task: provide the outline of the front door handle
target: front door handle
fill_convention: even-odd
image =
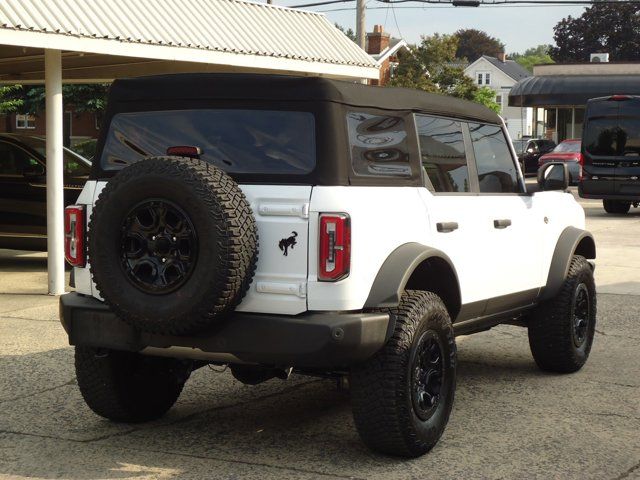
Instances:
[[[510,219],[498,219],[494,220],[494,228],[499,229],[503,229],[509,227],[512,223]]]
[[[437,230],[438,232],[443,233],[448,233],[458,229],[458,223],[456,222],[439,222],[436,224]]]

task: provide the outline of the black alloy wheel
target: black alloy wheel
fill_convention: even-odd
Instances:
[[[587,338],[590,316],[590,301],[588,288],[584,283],[580,283],[577,287],[574,297],[573,312],[573,337],[574,345],[578,348],[584,344]]]
[[[127,277],[137,288],[146,293],[159,295],[173,292],[188,280],[196,263],[198,248],[198,240],[195,228],[187,214],[173,202],[161,199],[151,199],[141,202],[131,209],[124,219],[122,227],[121,262]]]
[[[429,419],[437,409],[439,403],[443,380],[444,369],[442,348],[436,332],[430,330],[424,332],[419,339],[412,353],[412,397],[413,407],[416,414],[421,420],[425,421]]]

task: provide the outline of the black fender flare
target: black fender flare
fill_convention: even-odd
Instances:
[[[596,251],[595,242],[593,236],[590,232],[570,226],[564,229],[557,242],[552,258],[548,274],[546,285],[541,292],[540,299],[542,301],[548,300],[554,297],[559,291],[568,274],[569,268],[573,257],[576,253],[582,255],[588,259],[596,259]]]
[[[398,305],[402,294],[409,280],[414,272],[423,262],[432,258],[437,258],[446,262],[453,272],[459,293],[459,283],[457,273],[452,261],[445,253],[440,250],[417,243],[411,242],[402,245],[394,250],[383,263],[376,277],[364,306],[365,309],[394,307]]]

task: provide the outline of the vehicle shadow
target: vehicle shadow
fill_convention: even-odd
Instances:
[[[440,444],[427,456],[411,461],[374,454],[363,445],[352,422],[349,395],[336,389],[334,380],[294,376],[288,381],[273,380],[254,387],[245,386],[234,380],[229,372],[217,373],[205,367],[194,373],[176,406],[162,420],[136,425],[111,423],[93,414],[85,405],[75,384],[71,349],[67,348],[19,356],[0,356],[0,385],[7,386],[0,395],[0,475],[46,478],[205,478],[213,465],[227,477],[259,474],[257,478],[280,478],[294,472],[303,478],[316,478],[320,475],[388,478],[402,472],[401,477],[420,475],[420,470],[451,462],[475,442],[466,436],[491,427],[491,420],[478,414],[503,402],[505,390],[528,391],[527,384],[545,377],[536,368],[527,352],[509,352],[495,356],[485,352],[482,343],[472,348],[462,347],[460,356],[457,397],[451,421]],[[476,476],[480,463],[470,461],[456,471],[469,479]]]
[[[47,258],[46,253],[38,252],[31,252],[15,250],[0,249],[0,272],[36,272],[41,271],[46,272],[47,266]]]

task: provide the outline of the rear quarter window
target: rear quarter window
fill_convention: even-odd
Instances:
[[[315,125],[314,115],[309,112],[220,109],[202,109],[123,113],[115,115],[110,124],[100,161],[103,170],[117,170],[150,156],[166,155],[167,148],[173,146],[196,146],[202,150],[201,158],[229,173],[274,174],[306,174],[314,169],[316,162]]]
[[[410,153],[406,122],[402,115],[389,115],[358,112],[348,112],[346,116],[350,153],[353,170],[356,176],[365,177],[411,177],[412,173],[410,161]]]

